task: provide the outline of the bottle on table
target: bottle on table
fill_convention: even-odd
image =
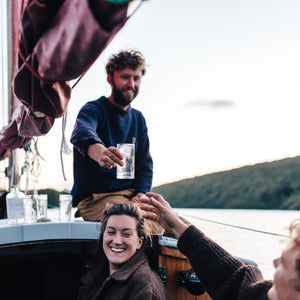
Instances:
[[[12,186],[11,189],[10,194],[9,192],[6,196],[7,215],[8,223],[10,224],[14,224],[23,223],[24,221],[24,212],[23,201],[25,197],[25,194],[19,190],[18,186]]]

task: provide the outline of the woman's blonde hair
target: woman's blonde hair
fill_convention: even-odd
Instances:
[[[291,247],[296,247],[298,252],[296,260],[296,270],[298,277],[298,283],[296,284],[296,288],[299,292],[300,290],[300,218],[298,219],[293,220],[289,227],[290,233],[290,241],[289,243]]]
[[[298,219],[293,220],[289,227],[290,233],[290,242],[292,245],[299,246],[300,248],[300,218]]]

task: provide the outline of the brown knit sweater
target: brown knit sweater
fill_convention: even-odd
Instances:
[[[97,289],[96,293],[92,296],[88,295],[89,290],[88,285],[90,281],[94,279],[91,272],[84,275],[81,280],[83,284],[79,291],[78,300],[116,300],[114,299],[123,300],[167,300],[168,298],[166,289],[160,277],[149,265],[148,260],[143,250],[141,249],[136,252],[136,254],[132,257],[117,271],[107,278],[104,271],[101,280],[102,284]]]
[[[188,257],[193,269],[211,297],[215,300],[268,300],[267,293],[273,282],[264,280],[260,270],[255,266],[245,264],[231,255],[225,250],[213,241],[207,237],[199,230],[195,226],[190,226],[182,235],[178,241],[178,248],[182,253]]]

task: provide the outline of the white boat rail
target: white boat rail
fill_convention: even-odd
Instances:
[[[98,240],[101,228],[101,223],[96,222],[82,221],[60,222],[41,222],[26,224],[8,224],[6,219],[4,220],[0,220],[0,247],[5,245],[16,244],[21,244],[35,241],[52,240]]]

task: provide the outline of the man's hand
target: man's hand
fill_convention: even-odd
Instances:
[[[146,195],[146,194],[140,192],[138,193],[133,197],[132,196],[132,201],[135,202],[140,202],[141,199],[149,199]]]
[[[171,232],[175,238],[179,238],[181,235],[188,227],[179,217],[174,210],[169,204],[161,195],[154,193],[149,192],[145,195],[149,198],[141,198],[140,201],[141,202],[148,205],[142,205],[141,208],[145,211],[153,213],[151,214],[147,214],[143,215],[144,218],[156,221],[167,231]]]
[[[117,166],[117,164],[121,166],[123,166],[123,156],[121,152],[115,147],[112,146],[108,148],[99,143],[95,143],[97,144],[93,144],[88,147],[88,156],[100,164],[99,165],[105,168],[110,169]]]

